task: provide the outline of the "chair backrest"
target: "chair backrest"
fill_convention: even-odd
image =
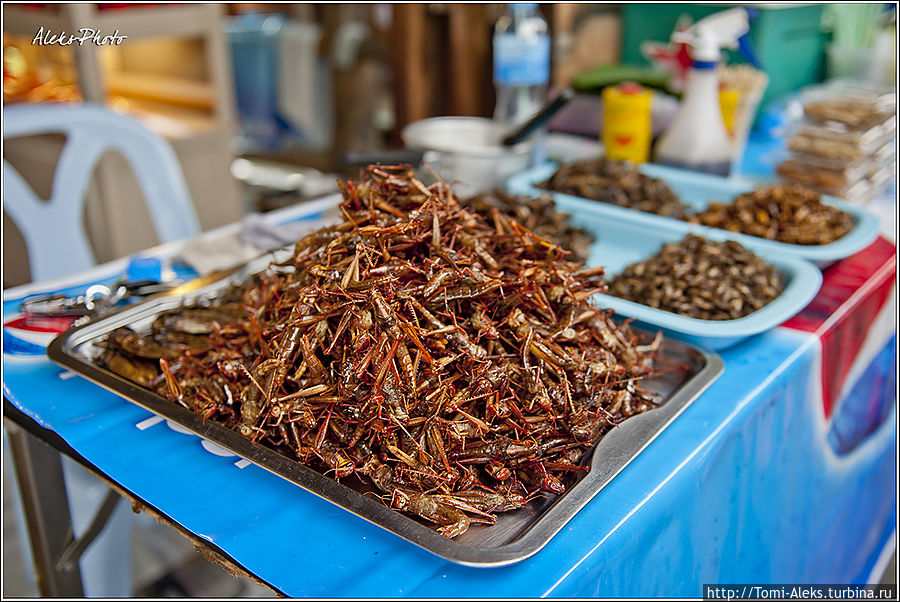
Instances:
[[[118,151],[129,163],[143,194],[160,242],[171,242],[199,233],[199,222],[177,157],[168,143],[132,118],[114,113],[98,105],[54,105],[33,104],[4,106],[3,139],[54,133],[65,133],[66,141],[56,167],[49,203],[41,200],[14,167],[3,159],[3,193],[4,209],[20,230],[27,246],[33,281],[38,281],[89,268],[96,263],[82,221],[86,191],[96,164],[106,151]]]

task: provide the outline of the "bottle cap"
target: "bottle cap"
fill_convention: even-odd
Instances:
[[[621,93],[628,94],[638,94],[643,91],[643,87],[636,82],[628,81],[619,83],[618,88]]]
[[[158,282],[161,280],[162,263],[160,259],[154,257],[136,256],[130,259],[126,272],[126,277],[128,281],[152,280]]]

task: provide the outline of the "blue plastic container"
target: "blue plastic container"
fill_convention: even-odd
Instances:
[[[278,40],[284,19],[279,15],[268,15],[246,14],[226,20],[225,32],[231,52],[237,109],[243,135],[248,146],[269,149],[277,148],[286,129],[283,120],[279,117],[277,108],[278,92]]]
[[[599,306],[612,308],[617,314],[637,320],[639,326],[652,331],[660,329],[668,336],[711,349],[721,349],[733,346],[745,338],[768,330],[786,321],[805,307],[817,293],[822,283],[822,275],[818,268],[808,261],[786,254],[771,253],[746,245],[749,249],[777,268],[785,283],[784,291],[766,306],[742,318],[731,320],[704,320],[683,316],[605,294],[598,294],[593,299]],[[606,274],[610,279],[631,264],[648,258],[659,252],[663,244],[679,241],[689,232],[719,241],[730,239],[729,233],[688,224],[683,227],[676,223],[660,223],[650,219],[651,215],[635,212],[626,219],[598,203],[593,207],[561,208],[571,214],[572,222],[596,236],[587,265],[606,267]]]
[[[810,260],[820,267],[825,267],[836,261],[849,256],[865,248],[877,238],[879,231],[878,218],[869,212],[829,196],[822,196],[823,202],[852,214],[856,222],[854,229],[835,242],[823,245],[804,245],[790,244],[738,233],[691,224],[683,221],[556,192],[550,192],[554,198],[558,209],[574,215],[582,209],[602,208],[611,219],[639,216],[648,229],[673,225],[683,231],[710,232],[719,232],[747,247],[775,255],[789,255]],[[692,211],[702,211],[713,201],[730,202],[740,194],[753,190],[758,185],[751,183],[740,183],[721,177],[651,164],[645,164],[638,167],[643,174],[664,180]],[[549,192],[534,186],[552,177],[558,166],[550,162],[542,166],[517,174],[508,180],[506,189],[515,194],[538,196]]]

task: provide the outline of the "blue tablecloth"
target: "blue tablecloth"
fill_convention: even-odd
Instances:
[[[275,589],[292,596],[700,596],[702,583],[866,582],[879,579],[879,558],[894,536],[896,499],[895,300],[893,246],[881,240],[863,253],[871,262],[847,260],[834,265],[819,296],[837,308],[828,316],[769,331],[722,352],[725,373],[534,557],[504,568],[473,568],[452,564],[182,430],[49,362],[41,353],[41,335],[4,326],[3,391],[9,401],[43,427],[54,431],[105,475],[188,530],[211,543]],[[833,340],[850,341],[846,369],[838,381],[821,371],[838,350]],[[83,290],[89,283],[116,277],[116,270],[99,267],[67,291]],[[15,320],[20,299],[13,295],[4,298],[4,325]],[[836,283],[867,266],[852,290]],[[837,329],[853,326],[853,340],[832,336]],[[864,329],[845,317],[865,310]]]

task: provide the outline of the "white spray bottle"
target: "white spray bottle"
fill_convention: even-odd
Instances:
[[[749,43],[748,12],[743,8],[734,8],[711,15],[699,21],[686,32],[675,32],[671,40],[689,44],[692,48],[693,65],[689,72],[679,111],[675,119],[655,147],[655,161],[659,164],[720,175],[728,175],[732,157],[733,147],[724,124],[719,102],[718,67],[721,57],[721,48],[739,48],[753,65],[759,66]]]

